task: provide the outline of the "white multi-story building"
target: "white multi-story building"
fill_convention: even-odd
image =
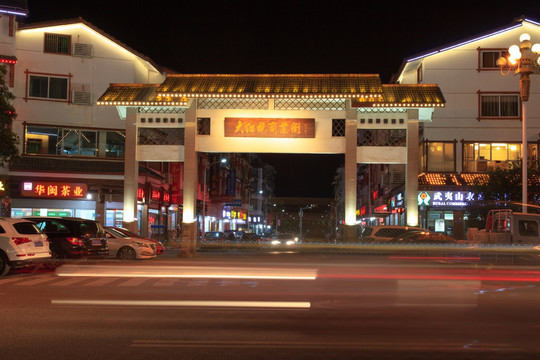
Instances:
[[[9,195],[13,216],[47,215],[79,216],[96,219],[107,225],[118,225],[122,223],[125,138],[125,123],[114,108],[96,107],[96,100],[108,87],[110,83],[124,83],[157,84],[162,82],[166,76],[165,72],[150,59],[134,50],[82,19],[57,21],[42,23],[22,24],[27,12],[24,6],[19,8],[0,6],[0,61],[6,63],[8,71],[6,82],[16,98],[14,102],[17,116],[12,129],[20,137],[20,158],[9,165],[9,172],[4,168],[5,184],[9,183],[4,196]],[[168,217],[170,198],[168,181],[160,172],[167,172],[160,162],[153,162],[140,171],[139,184],[148,195],[159,191],[160,197],[145,196],[146,203],[138,212],[143,224],[164,224],[175,220]]]
[[[421,212],[423,225],[429,228],[448,232],[459,238],[463,235],[469,194],[466,190],[475,174],[485,172],[488,167],[507,167],[510,162],[520,162],[522,158],[522,102],[519,89],[519,76],[513,76],[515,71],[501,72],[496,62],[499,57],[506,54],[510,45],[519,43],[520,34],[529,33],[532,43],[540,42],[540,22],[524,18],[520,18],[510,25],[451,44],[445,45],[405,60],[396,78],[396,82],[402,84],[438,84],[445,97],[447,106],[443,109],[435,109],[432,121],[423,123],[421,131],[422,148],[421,155],[421,173],[419,177],[419,188],[429,200],[424,203]],[[527,103],[526,122],[529,166],[538,166],[540,135],[540,77],[531,77],[530,99]]]

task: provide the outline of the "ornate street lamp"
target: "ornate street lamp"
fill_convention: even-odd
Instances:
[[[511,45],[509,48],[509,54],[508,58],[502,57],[498,58],[497,64],[501,69],[501,75],[506,76],[510,71],[514,70],[514,74],[520,74],[520,95],[522,103],[522,194],[523,212],[527,212],[527,195],[528,177],[527,173],[528,161],[528,148],[526,132],[527,128],[526,123],[526,105],[529,98],[530,86],[530,74],[540,74],[540,44],[537,43],[532,46],[529,34],[524,33],[519,37],[520,45]]]

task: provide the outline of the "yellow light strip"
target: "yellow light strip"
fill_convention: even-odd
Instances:
[[[97,105],[102,105],[125,106],[177,106],[187,106],[187,102],[145,102],[123,101],[99,101],[98,100]]]
[[[311,309],[311,302],[279,301],[239,301],[199,300],[62,300],[52,299],[50,304],[57,305],[83,305],[106,306],[150,306],[173,307],[200,307],[253,308],[269,308],[292,309]]]
[[[74,277],[125,277],[136,278],[140,277],[149,278],[221,278],[244,279],[269,279],[292,280],[315,280],[317,277],[317,269],[271,268],[247,267],[216,267],[194,266],[157,266],[150,268],[142,269],[139,267],[134,267],[124,266],[120,267],[114,266],[96,266],[90,267],[71,265],[65,265],[57,269],[57,276]]]
[[[226,94],[200,93],[157,93],[157,97],[167,97],[204,98],[265,98],[284,99],[291,98],[314,99],[354,98],[382,98],[382,94],[319,94],[315,95],[311,94],[310,95],[294,94],[234,94],[230,93]]]

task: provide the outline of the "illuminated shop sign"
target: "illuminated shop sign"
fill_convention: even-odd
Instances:
[[[426,206],[440,206],[463,207],[468,206],[471,201],[478,200],[473,192],[465,191],[423,191],[419,193],[417,198],[419,206],[425,205]]]
[[[241,211],[234,211],[236,210],[229,211],[223,210],[223,217],[226,219],[230,219],[247,220],[247,212]]]
[[[137,192],[137,200],[142,202],[143,200],[144,202],[145,194],[144,188],[140,187],[138,187]]]
[[[315,138],[315,119],[311,118],[225,118],[225,137],[242,137],[277,138]]]
[[[87,192],[87,184],[77,183],[58,183],[37,181],[35,182],[23,182],[21,193],[22,196],[46,198],[86,198]]]
[[[161,199],[161,194],[160,190],[152,189],[151,194],[151,199],[159,202]]]

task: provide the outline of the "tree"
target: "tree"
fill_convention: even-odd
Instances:
[[[471,204],[468,210],[469,214],[468,227],[483,227],[488,211],[495,208],[506,208],[518,211],[522,209],[521,202],[522,198],[522,168],[521,161],[516,162],[508,162],[509,167],[505,169],[497,168],[488,168],[484,177],[479,177],[474,180],[473,191],[477,200]],[[528,168],[528,203],[536,205],[540,204],[540,170],[537,168]],[[539,207],[530,207],[528,212],[533,212]]]
[[[19,138],[12,130],[12,124],[16,117],[15,109],[12,104],[12,102],[16,97],[10,92],[8,87],[5,82],[5,77],[7,72],[5,66],[0,66],[0,167],[4,167],[5,164],[15,159],[19,156],[18,150]]]

